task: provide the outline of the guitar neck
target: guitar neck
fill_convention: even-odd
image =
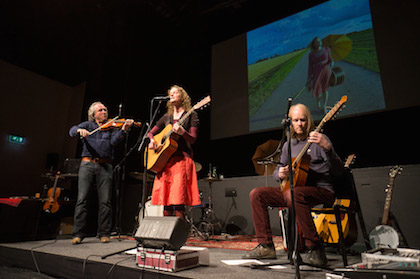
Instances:
[[[193,108],[195,107],[192,108],[185,114],[184,115],[181,119],[178,120],[179,125],[182,125],[185,121],[191,114],[195,109]]]
[[[320,122],[320,123],[314,131],[316,132],[320,132],[325,123],[335,116],[347,101],[347,96],[343,95],[340,100],[323,118]],[[293,170],[297,165],[299,161],[300,161],[311,145],[311,143],[307,142],[306,144],[298,155],[293,163]]]
[[[387,225],[388,223],[389,216],[391,204],[393,188],[394,184],[395,177],[391,177],[390,180],[390,182],[386,191],[387,191],[385,202],[383,215],[381,224],[383,225]]]
[[[394,186],[394,183],[396,176],[401,173],[399,172],[403,169],[402,168],[398,166],[394,166],[391,170],[390,175],[389,173],[390,179],[390,180],[386,190],[386,196],[382,221],[382,225],[387,225],[389,217],[391,204],[393,190]]]
[[[184,116],[179,119],[177,123],[180,125],[182,125],[185,121],[191,114],[194,110],[194,108],[191,108],[188,112],[184,114]],[[173,132],[173,127],[165,136],[165,138],[167,138],[171,136],[174,131]]]
[[[293,163],[293,168],[294,170],[297,165],[297,164],[302,158],[307,151],[311,145],[311,143],[309,142],[307,142],[298,155]],[[322,119],[320,123],[314,131],[317,132],[321,131],[322,128],[326,122],[323,120]]]
[[[195,105],[187,112],[184,115],[184,116],[179,119],[177,123],[180,125],[182,125],[191,114],[193,111],[207,105],[211,100],[210,96],[207,96]],[[171,136],[174,131],[173,132],[173,128],[165,135],[164,139],[165,139]]]
[[[54,197],[55,193],[58,180],[59,179],[59,175],[57,174],[55,178],[55,180],[53,186],[52,197]]]

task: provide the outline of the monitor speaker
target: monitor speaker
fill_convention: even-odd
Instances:
[[[140,242],[143,247],[148,248],[153,248],[173,250],[178,250],[184,245],[187,240],[189,233],[189,226],[187,222],[180,218],[176,217],[168,216],[163,217],[146,217],[141,221],[138,229],[134,237]]]

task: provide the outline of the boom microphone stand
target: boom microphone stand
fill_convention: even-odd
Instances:
[[[114,172],[114,176],[116,188],[116,216],[115,229],[119,239],[120,237],[121,215],[121,210],[120,208],[122,204],[122,195],[124,187],[121,187],[121,185],[124,186],[126,181],[126,167],[125,169],[127,159],[135,147],[131,148],[127,153],[128,145],[128,140],[129,132],[127,131],[125,142],[124,152],[124,156],[117,165],[115,165],[113,172]]]
[[[135,145],[129,150],[124,157],[116,167],[116,169],[120,167],[121,164],[123,164],[130,154],[138,147],[138,151],[142,150],[143,146],[146,146],[146,151],[147,151],[148,139],[147,134],[150,132],[152,125],[146,122],[142,129],[140,135]],[[139,206],[139,212],[143,212],[141,218],[144,218],[145,204],[146,197],[147,193],[147,174],[146,176],[147,168],[147,152],[145,154],[145,162],[143,180],[143,189],[142,200]],[[156,99],[154,97],[151,102],[150,111],[150,122],[153,123],[159,109],[163,100],[164,99],[159,99],[158,105],[152,116],[153,101]],[[138,247],[137,245],[134,247],[114,252],[101,256],[102,259],[118,254],[125,252],[125,251],[134,249]],[[137,225],[133,230],[133,236],[137,229]],[[136,224],[137,224],[142,220],[137,220]],[[145,126],[147,126],[146,132],[144,130]]]
[[[121,212],[120,208],[121,204],[121,185],[124,185],[125,181],[125,158],[115,166],[114,165],[113,173],[115,184],[116,204],[115,219],[115,223],[114,227],[115,231],[118,236],[118,239],[120,239],[120,234],[121,216]],[[125,139],[124,150],[124,154],[128,154],[127,153],[128,133],[127,134]],[[119,105],[119,109],[118,118],[120,118],[121,117],[122,103]],[[122,178],[121,175],[121,168],[122,170]],[[126,157],[127,155],[124,156]]]
[[[144,156],[144,161],[143,184],[143,192],[141,204],[139,206],[139,212],[141,212],[142,217],[138,216],[142,219],[144,218],[145,209],[144,207],[146,202],[147,190],[147,186],[146,188],[147,183],[148,155],[148,147],[149,139],[147,135],[150,132],[152,125],[155,121],[156,116],[159,110],[162,103],[167,98],[156,97],[152,99],[150,105],[150,111],[149,109],[150,114],[149,117],[150,121],[149,123],[151,124],[145,124],[147,125],[147,129],[144,134],[140,144],[138,148],[138,150],[140,153],[144,146],[145,149]],[[157,106],[155,110],[153,112],[154,103],[155,99],[159,101]],[[133,233],[134,235],[137,228],[135,228]],[[137,220],[140,221],[136,223],[138,223],[142,220]]]
[[[291,233],[288,235],[293,235],[294,246],[288,245],[289,248],[293,246],[293,249],[288,249],[288,257],[291,261],[291,263],[295,266],[296,278],[300,278],[299,260],[300,258],[298,250],[298,231],[296,218],[294,198],[294,183],[293,179],[294,177],[294,173],[292,164],[291,145],[291,120],[289,116],[289,111],[291,106],[292,100],[290,97],[288,100],[288,107],[284,122],[284,127],[286,131],[288,147],[288,155],[289,177],[289,181],[292,206],[289,213],[289,217],[288,221],[290,222]]]

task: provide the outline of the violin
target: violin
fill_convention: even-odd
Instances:
[[[60,206],[57,200],[61,193],[61,188],[57,187],[57,183],[59,178],[60,178],[60,172],[57,172],[56,176],[55,174],[55,179],[53,187],[51,187],[48,191],[48,198],[43,207],[43,210],[47,212],[48,213],[53,213],[57,212]]]
[[[121,129],[124,124],[126,120],[127,119],[118,119],[118,116],[114,118],[107,120],[107,122],[89,133],[90,136],[100,130],[103,131],[105,131],[116,128],[117,129]],[[134,126],[139,127],[141,126],[141,122],[134,122],[133,124]]]
[[[106,131],[112,129],[121,129],[124,124],[126,120],[127,119],[120,119],[114,120],[110,119],[104,124],[100,126],[100,130],[102,131]],[[133,122],[133,126],[139,127],[142,125],[141,122]]]

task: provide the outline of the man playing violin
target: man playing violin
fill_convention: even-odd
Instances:
[[[71,137],[79,136],[83,139],[82,158],[78,178],[78,194],[74,216],[74,223],[72,244],[80,244],[83,239],[86,235],[87,217],[87,204],[89,193],[94,184],[96,184],[99,208],[98,213],[98,236],[103,244],[110,242],[110,235],[112,228],[112,208],[111,203],[113,172],[112,160],[114,155],[114,148],[125,138],[125,134],[132,125],[134,121],[131,119],[127,119],[120,129],[97,130],[108,121],[108,112],[106,107],[100,102],[93,102],[88,110],[88,120],[72,127],[69,132]],[[95,129],[96,132],[92,133]]]
[[[307,142],[312,143],[307,152],[310,158],[308,176],[304,185],[296,185],[294,192],[296,220],[301,230],[305,247],[309,250],[303,261],[313,265],[324,266],[327,262],[322,242],[317,234],[310,210],[314,206],[319,204],[332,205],[335,199],[331,175],[340,175],[343,171],[342,161],[336,153],[331,142],[327,136],[314,131],[315,126],[308,108],[300,103],[290,107],[289,115],[291,122],[291,152],[293,158],[297,157]],[[276,258],[275,248],[273,244],[268,212],[268,206],[292,208],[290,189],[284,191],[279,187],[261,187],[251,190],[250,197],[255,231],[259,244],[255,249],[243,256],[243,258],[254,259],[269,259]],[[273,178],[277,183],[289,177],[288,154],[288,143],[286,142],[283,146],[279,164],[273,174]]]

